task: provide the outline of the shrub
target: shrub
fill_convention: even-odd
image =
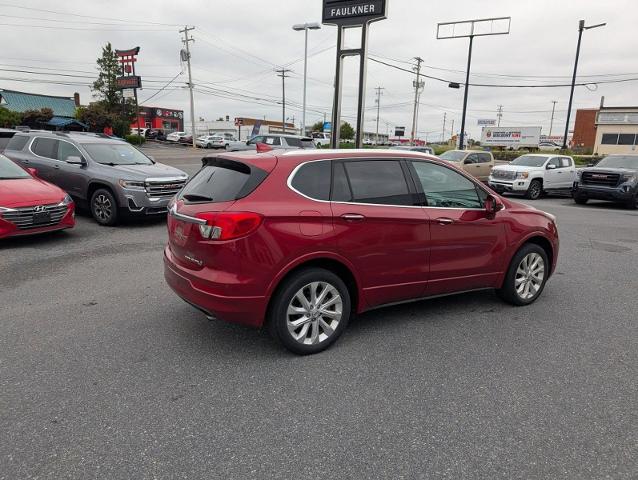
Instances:
[[[127,135],[124,137],[127,142],[134,145],[140,145],[144,144],[146,140],[144,136],[136,135]]]

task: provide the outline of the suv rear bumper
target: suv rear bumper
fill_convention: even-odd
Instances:
[[[208,315],[228,322],[237,323],[259,328],[263,324],[268,301],[267,297],[228,296],[220,294],[214,285],[199,278],[174,262],[170,248],[166,247],[164,253],[164,275],[167,283],[175,293],[188,303]]]
[[[633,199],[636,192],[636,187],[632,188],[627,184],[616,187],[597,186],[580,184],[579,182],[574,182],[572,189],[572,196],[582,196],[591,199],[606,200],[610,201],[625,202]]]

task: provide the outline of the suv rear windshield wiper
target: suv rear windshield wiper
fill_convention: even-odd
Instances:
[[[213,201],[213,198],[208,196],[197,194],[185,194],[184,193],[183,198],[190,201]]]

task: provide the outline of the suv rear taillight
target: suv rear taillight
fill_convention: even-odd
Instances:
[[[256,230],[260,225],[262,221],[262,216],[258,214],[250,212],[206,212],[196,214],[196,217],[206,221],[206,224],[199,224],[199,231],[203,239],[210,240],[230,240],[245,236]]]

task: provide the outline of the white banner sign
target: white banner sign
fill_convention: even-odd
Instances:
[[[123,97],[126,98],[134,98],[134,90],[132,89],[124,89],[123,91],[122,89]]]

